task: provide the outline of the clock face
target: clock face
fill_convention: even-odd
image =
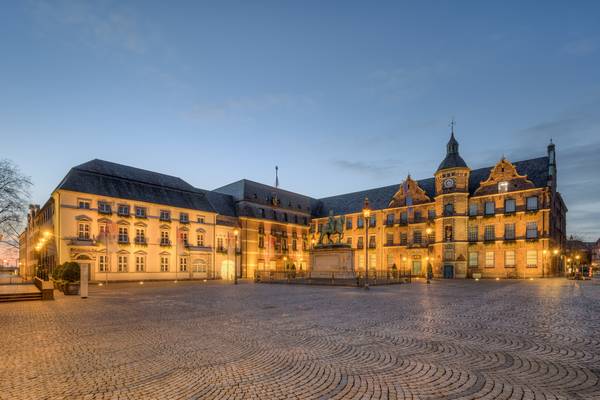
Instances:
[[[455,184],[454,180],[450,178],[444,181],[444,188],[453,188]]]

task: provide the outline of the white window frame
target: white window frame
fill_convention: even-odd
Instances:
[[[505,253],[505,267],[515,267],[516,265],[516,252],[513,250],[506,250]]]
[[[468,253],[469,261],[469,267],[476,267],[480,264],[479,263],[478,257],[479,259],[479,253],[477,252],[473,252],[473,251]]]
[[[495,266],[495,253],[492,251],[486,251],[485,254],[485,267],[488,268],[494,268]]]
[[[160,259],[160,271],[163,272],[169,272],[169,257],[167,256],[161,256]]]
[[[508,192],[509,184],[509,182],[507,181],[503,181],[498,183],[498,193],[504,193]]]
[[[128,272],[128,255],[120,254],[119,254],[117,258],[118,258],[118,267],[117,271],[120,272]]]
[[[83,240],[88,240],[91,238],[90,233],[90,228],[91,230],[90,223],[88,222],[79,222],[78,225],[78,239]]]
[[[528,268],[537,268],[538,264],[538,254],[537,250],[527,250],[526,253],[526,264]]]

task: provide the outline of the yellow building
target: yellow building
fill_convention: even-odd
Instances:
[[[329,212],[346,216],[345,241],[355,249],[355,265],[364,271],[367,253],[369,270],[384,272],[394,268],[401,272],[422,276],[429,270],[436,277],[456,278],[473,277],[510,277],[521,278],[551,276],[562,273],[561,254],[565,246],[566,208],[556,186],[556,170],[555,145],[549,144],[546,156],[512,163],[503,157],[494,167],[471,170],[459,154],[459,146],[452,132],[446,156],[432,178],[416,181],[409,176],[401,184],[321,199],[319,212],[313,222],[316,232],[325,223]],[[369,237],[367,241],[363,209],[366,197],[370,204]]]
[[[370,270],[384,272],[394,269],[415,275],[424,275],[429,268],[436,277],[532,277],[556,275],[561,272],[560,254],[565,242],[565,206],[556,188],[555,146],[550,143],[547,156],[512,163],[503,158],[493,167],[471,170],[459,154],[457,141],[452,133],[446,156],[432,178],[417,181],[408,176],[401,184],[325,198],[317,199],[248,180],[241,180],[211,191],[196,188],[179,178],[100,160],[94,160],[72,168],[42,207],[31,206],[26,230],[21,236],[20,262],[22,275],[51,275],[55,266],[70,260],[89,267],[91,281],[213,279],[253,278],[256,271],[281,270],[310,271],[309,253],[329,215],[345,216],[344,241],[354,249],[354,265],[364,270],[367,256]],[[363,209],[366,197],[371,209],[367,239]]]

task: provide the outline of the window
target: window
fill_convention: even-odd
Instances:
[[[536,211],[538,208],[538,198],[535,196],[531,197],[528,197],[526,200],[526,207],[527,211]]]
[[[408,216],[407,212],[402,212],[400,215],[400,223],[402,224],[406,224],[408,221]]]
[[[478,214],[478,204],[476,203],[472,203],[470,204],[469,205],[469,216],[477,216]]]
[[[484,236],[484,240],[487,241],[494,241],[495,239],[495,226],[493,225],[486,225],[485,227]]]
[[[505,224],[504,231],[504,236],[505,240],[514,240],[515,238],[515,224],[513,223],[509,224]]]
[[[136,255],[135,258],[136,272],[144,272],[145,268],[146,261],[146,257],[143,255]]]
[[[429,211],[428,209],[428,218],[431,220],[435,219],[435,211],[434,209],[430,209]]]
[[[147,209],[144,207],[135,206],[135,216],[138,218],[146,218],[147,216]]]
[[[455,256],[454,251],[454,246],[452,245],[446,245],[444,248],[444,261],[454,261]]]
[[[79,199],[78,202],[78,208],[83,209],[90,209],[90,202],[89,200]]]
[[[393,254],[387,254],[387,267],[389,268],[393,268],[395,265],[394,261],[394,257]]]
[[[360,214],[357,218],[357,228],[359,228],[359,229],[364,227],[364,220],[363,216],[360,216]]]
[[[98,212],[102,213],[103,214],[111,214],[111,207],[109,203],[103,201],[99,201],[98,204]]]
[[[368,266],[370,271],[376,268],[377,264],[377,258],[376,254],[372,253],[374,254],[369,254],[369,264]]]
[[[189,214],[187,213],[182,213],[184,212],[180,213],[180,222],[183,223],[189,223]]]
[[[127,272],[128,268],[128,256],[126,255],[118,255],[118,272]]]
[[[417,222],[421,222],[421,212],[419,211],[415,211],[414,214],[414,221]]]
[[[317,228],[317,232],[320,232],[318,233],[322,232],[323,228],[323,223],[318,223]]]
[[[538,237],[537,222],[528,222],[526,226],[526,238],[529,239],[537,239]]]
[[[100,255],[98,258],[98,268],[99,272],[108,272],[107,266],[108,268],[107,261],[107,256],[105,255]]]
[[[513,267],[516,265],[515,256],[515,251],[511,250],[509,250],[505,252],[505,267]]]
[[[188,238],[188,233],[184,231],[182,232],[180,232],[180,239],[181,243],[185,246],[187,246],[189,245]]]
[[[369,241],[369,248],[375,248],[376,246],[376,237],[374,236],[370,236]]]
[[[376,215],[371,215],[370,218],[370,223],[369,227],[375,227],[376,225]]]
[[[169,257],[167,256],[161,256],[160,259],[160,271],[163,272],[168,272],[169,270]]]
[[[469,225],[468,230],[468,240],[471,242],[477,242],[478,240],[478,226],[474,225]]]
[[[162,221],[171,221],[170,212],[166,210],[160,210],[159,219]]]
[[[387,214],[386,221],[386,225],[388,226],[392,226],[394,222],[394,215],[392,212],[391,214]]]
[[[200,215],[198,215],[197,218],[197,222],[203,224],[205,223],[205,217]]]
[[[444,205],[444,215],[449,216],[454,214],[454,208],[452,203],[448,203]]]
[[[164,246],[170,245],[169,233],[170,232],[166,230],[162,230],[161,233],[161,237],[160,244]]]
[[[282,249],[285,251],[287,251],[288,248],[287,243],[287,239],[282,239]]]
[[[119,243],[127,243],[129,242],[128,229],[127,227],[119,227],[118,240]]]
[[[485,267],[488,268],[492,268],[495,266],[494,253],[495,252],[489,251],[485,253]]]
[[[297,249],[297,239],[292,239],[292,251],[296,251]]]
[[[365,259],[364,254],[360,253],[358,259],[358,265],[359,269],[364,269],[365,265]]]
[[[508,182],[504,181],[498,183],[498,193],[504,193],[508,192],[509,184]]]
[[[263,208],[259,208],[259,215],[261,218],[265,218],[266,214],[265,213],[265,209]]]
[[[204,234],[200,233],[198,233],[197,236],[197,246],[199,247],[203,247],[204,245]]]
[[[358,249],[362,249],[364,247],[363,243],[364,241],[362,236],[360,237],[358,237],[357,242],[357,247]]]
[[[346,220],[346,229],[348,230],[352,229],[352,217],[347,217]]]
[[[536,268],[537,266],[537,251],[535,250],[527,250],[526,257],[526,261],[527,267],[532,268]]]
[[[121,204],[119,204],[118,207],[118,212],[117,212],[119,216],[129,216],[129,205]]]
[[[408,245],[407,244],[407,233],[401,233],[400,236],[400,244],[404,246]]]
[[[349,246],[352,247],[352,237],[348,237],[346,241]]]
[[[504,212],[507,213],[514,213],[516,210],[516,203],[515,199],[506,199],[505,202]]]
[[[224,250],[223,242],[223,238],[222,237],[218,237],[217,240],[217,248],[221,250]]]
[[[496,214],[495,213],[495,205],[494,201],[486,201],[484,211],[487,216]]]
[[[387,233],[386,236],[386,245],[390,246],[393,245],[394,237],[393,233]]]
[[[421,244],[422,242],[422,232],[419,230],[415,230],[413,233],[413,243],[417,244]]]
[[[444,241],[450,242],[448,241],[453,241],[453,226],[451,225],[446,225],[444,228]]]
[[[259,236],[258,245],[259,248],[263,249],[265,247],[264,240],[264,236]]]
[[[90,224],[86,222],[80,222],[78,225],[78,238],[81,240],[89,240],[90,238]]]
[[[470,252],[468,253],[469,259],[468,263],[469,267],[477,267],[478,265],[478,252]]]
[[[303,223],[304,225],[308,225],[308,219],[307,217],[303,217]]]
[[[294,223],[297,224],[299,223],[299,220],[298,215],[294,215]]]
[[[135,241],[136,244],[146,244],[145,231],[145,229],[143,228],[136,228],[136,232]]]
[[[179,270],[181,272],[187,272],[187,258],[183,257],[180,257]]]
[[[287,213],[283,213],[283,218],[284,222],[288,222],[288,215]]]

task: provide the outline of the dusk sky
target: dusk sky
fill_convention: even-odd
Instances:
[[[449,122],[454,115],[461,155],[472,169],[493,165],[504,155],[512,161],[545,155],[550,137],[557,145],[558,185],[568,206],[568,233],[596,241],[600,232],[600,2],[451,1],[385,2],[261,1],[173,2],[157,1],[5,1],[0,12],[0,158],[12,158],[33,181],[32,202],[43,203],[72,166],[98,158],[178,176],[199,188],[212,189],[242,178],[274,184],[274,167],[278,164],[281,187],[317,198],[401,182],[409,172],[416,179],[431,177],[444,156],[449,134]]]

